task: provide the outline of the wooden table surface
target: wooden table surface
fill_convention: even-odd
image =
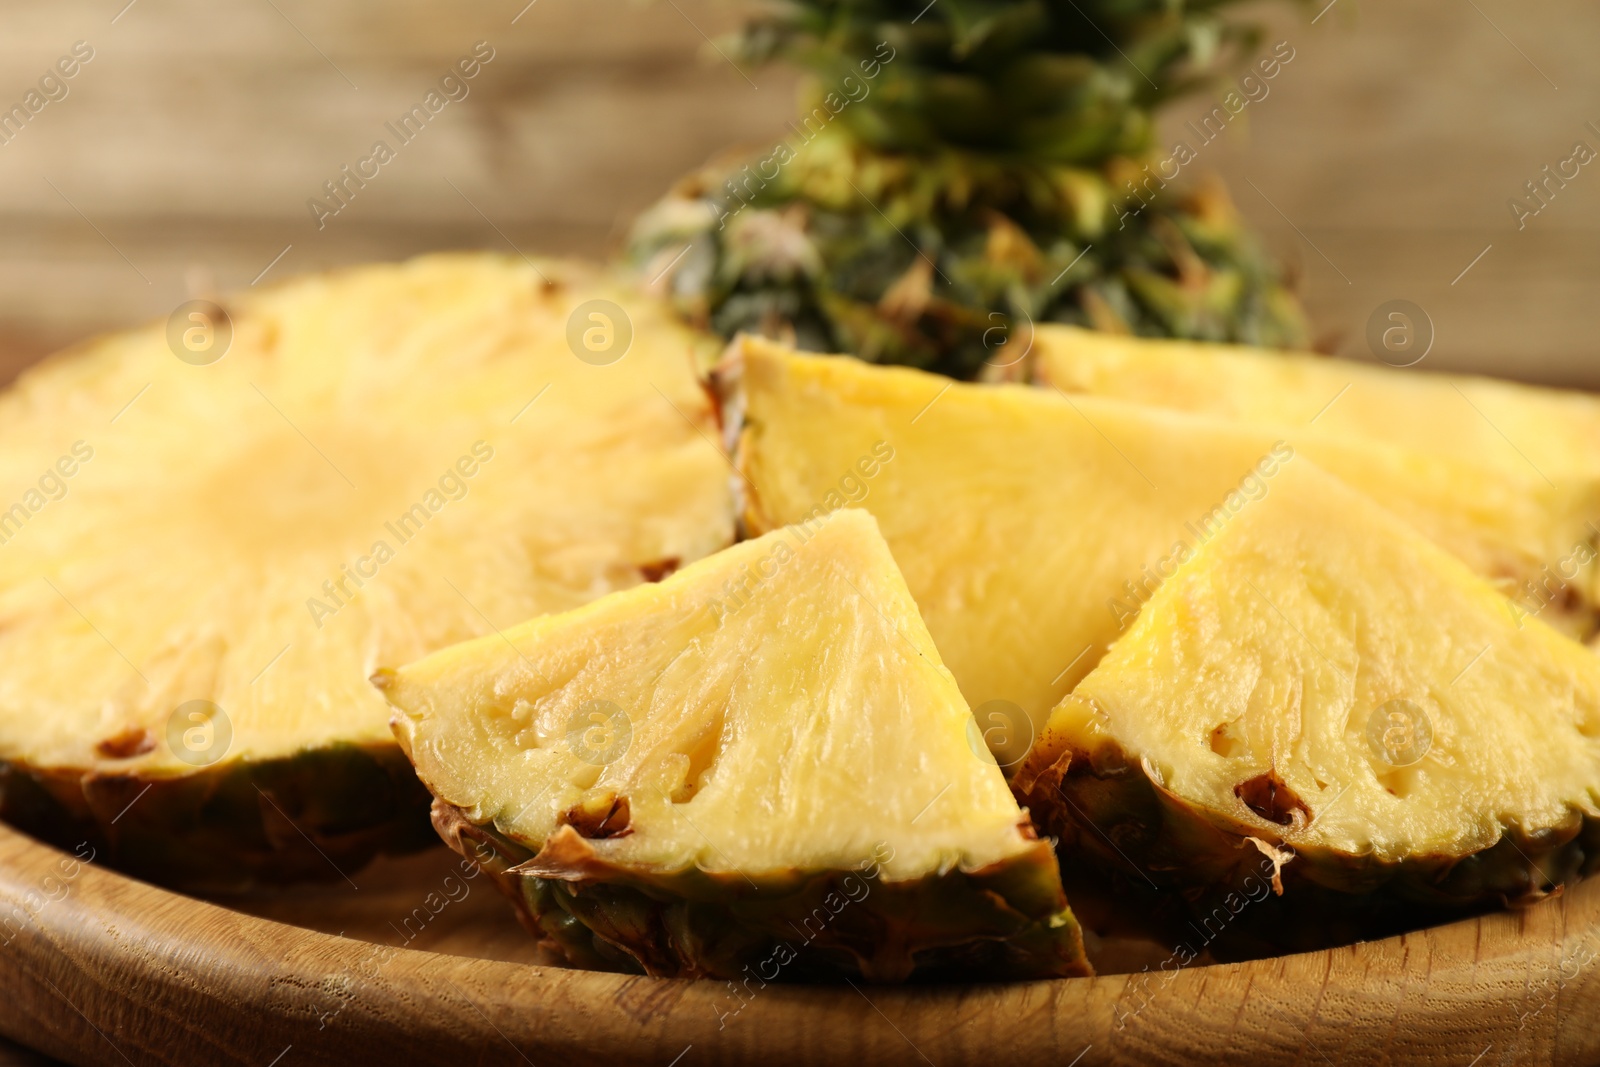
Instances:
[[[165,315],[192,291],[235,288],[319,267],[461,245],[599,254],[619,246],[629,219],[683,172],[728,144],[778,138],[793,107],[794,77],[784,70],[738,71],[706,46],[750,6],[743,0],[552,0],[398,1],[383,8],[296,0],[222,5],[182,0],[64,0],[46,5],[0,0],[0,103],[19,97],[77,40],[96,56],[0,155],[0,381],[37,355],[91,332]],[[1283,40],[1295,57],[1211,144],[1187,131],[1222,99],[1220,90],[1175,105],[1160,141],[1193,140],[1199,158],[1185,172],[1219,171],[1272,250],[1300,273],[1320,337],[1340,353],[1365,355],[1364,324],[1378,304],[1401,297],[1421,304],[1434,320],[1438,343],[1422,367],[1481,369],[1523,378],[1600,385],[1592,330],[1600,256],[1600,171],[1587,166],[1519,231],[1507,203],[1582,140],[1600,150],[1600,67],[1591,56],[1600,35],[1600,6],[1573,0],[1540,3],[1313,0],[1270,7],[1269,44]],[[305,204],[480,40],[495,51],[462,102],[452,103],[339,215],[319,231]]]

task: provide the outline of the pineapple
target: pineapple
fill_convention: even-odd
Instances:
[[[1130,629],[1051,716],[1038,744],[1013,779],[1018,795],[1065,845],[1162,886],[1229,886],[1271,856],[1282,900],[1255,905],[1249,926],[1297,947],[1368,933],[1357,919],[1397,925],[1503,902],[1514,905],[1540,900],[1593,869],[1600,840],[1595,784],[1600,778],[1600,660],[1538,620],[1516,617],[1501,594],[1396,517],[1306,461],[1276,475],[1271,492],[1204,546],[1158,590]]]
[[[791,0],[750,21],[733,47],[735,57],[754,63],[776,56],[796,62],[810,73],[798,122],[769,150],[731,154],[686,177],[635,227],[633,257],[691,321],[729,338],[741,330],[786,339],[812,351],[847,351],[871,362],[907,364],[966,379],[1011,375],[1034,322],[1069,322],[1120,332],[1297,347],[1306,343],[1306,325],[1297,301],[1244,227],[1221,185],[1179,178],[1189,152],[1154,151],[1154,107],[1200,85],[1254,46],[1258,30],[1219,16],[1229,0],[1081,0],[950,0],[934,4],[893,0]],[[1263,74],[1294,58],[1290,49],[1259,61]]]
[[[151,880],[222,891],[262,880],[346,876],[375,851],[430,842],[428,800],[388,729],[388,707],[366,682],[377,663],[405,660],[540,612],[569,609],[719,549],[733,538],[726,461],[708,441],[715,419],[694,372],[697,341],[657,305],[578,267],[461,254],[308,278],[229,301],[231,324],[179,316],[175,348],[161,325],[92,341],[33,370],[0,399],[0,487],[19,503],[0,517],[0,813],[54,841],[96,840],[101,854]],[[593,299],[627,305],[635,333],[622,359],[568,346],[569,319]]]
[[[653,585],[620,592],[568,613],[545,616],[373,678],[397,709],[395,731],[435,798],[434,821],[445,840],[494,875],[532,931],[575,963],[668,975],[756,980],[840,973],[891,982],[916,974],[1035,977],[1087,973],[1081,944],[1048,843],[1038,840],[987,751],[871,516],[849,508],[736,545]]]
[[[1069,393],[1088,393],[1231,419],[1298,426],[1314,420],[1320,431],[1397,444],[1411,450],[1558,480],[1594,478],[1600,471],[1600,397],[1469,376],[1433,374],[1300,353],[1262,351],[1236,346],[1119,337],[1063,326],[1039,328],[1032,353],[1035,379]]]
[[[1048,713],[1088,671],[1176,566],[1270,491],[1278,472],[1309,457],[1369,493],[1483,574],[1516,589],[1587,533],[1588,493],[1315,431],[1230,423],[1088,396],[1067,397],[1031,386],[958,384],[906,368],[875,368],[854,360],[796,354],[766,342],[748,339],[731,351],[721,388],[743,398],[724,409],[731,420],[743,419],[739,448],[746,525],[758,533],[852,503],[870,510],[879,521],[932,633],[1004,767],[1020,760]],[[1594,630],[1595,612],[1580,583],[1539,611],[1582,637]]]

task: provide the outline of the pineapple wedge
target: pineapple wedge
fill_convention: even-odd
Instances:
[[[851,502],[876,515],[932,633],[1004,767],[1016,765],[1052,708],[1091,668],[1168,574],[1263,494],[1280,471],[1308,456],[1385,504],[1486,576],[1518,589],[1592,536],[1583,521],[1588,492],[1336,436],[1235,424],[1087,396],[1072,398],[1032,387],[967,385],[904,368],[876,368],[851,359],[800,355],[766,342],[746,339],[731,351],[720,373],[727,417],[737,424],[747,527],[758,532],[806,519]],[[1595,614],[1575,584],[1542,608],[1544,616],[1580,633],[1592,631]]]
[[[726,462],[704,438],[715,426],[692,359],[697,342],[659,307],[576,266],[457,254],[306,278],[230,301],[231,341],[218,360],[177,358],[165,324],[92,341],[29,372],[0,401],[0,693],[0,814],[68,846],[90,838],[105,856],[149,879],[208,890],[305,877],[337,878],[378,850],[431,842],[427,797],[392,738],[387,706],[366,680],[378,663],[404,661],[539,612],[565,610],[725,546],[733,537]],[[622,360],[578,358],[567,341],[572,311],[597,298],[627,305],[635,336]]]
[[[1418,452],[1560,481],[1600,476],[1600,398],[1580,393],[1467,376],[1436,374],[1334,358],[1229,345],[1150,339],[1093,332],[1069,326],[1041,325],[1034,334],[1035,378],[1071,394],[1084,393],[1249,422],[1302,426],[1314,419],[1322,432],[1390,443]]]
[[[1039,743],[1012,780],[1018,795],[1062,842],[1158,883],[1196,888],[1233,884],[1266,853],[1279,857],[1282,903],[1257,912],[1263,920],[1314,903],[1315,922],[1290,923],[1280,933],[1305,945],[1327,937],[1342,912],[1380,914],[1414,925],[1430,911],[1534,902],[1593,869],[1600,852],[1600,659],[1535,619],[1518,618],[1503,595],[1391,514],[1309,463],[1299,462],[1275,478],[1269,495],[1240,515],[1164,584],[1126,635],[1051,715]]]
[[[1025,977],[1086,973],[1080,934],[1065,901],[1050,846],[1036,837],[985,747],[871,516],[847,509],[734,546],[655,585],[621,592],[569,613],[545,616],[373,678],[397,709],[394,729],[435,797],[435,825],[448,842],[496,876],[530,929],[575,963],[674,975],[766,980],[840,972],[893,982],[917,973]]]

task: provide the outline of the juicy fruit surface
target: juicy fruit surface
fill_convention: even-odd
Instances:
[[[1391,443],[1416,451],[1491,466],[1524,476],[1531,473],[1555,479],[1592,477],[1600,471],[1600,399],[1588,395],[1469,376],[1440,375],[1342,359],[1217,344],[1137,338],[1042,324],[1035,335],[1036,376],[1069,393],[1090,393],[1155,406],[1256,422],[1304,425],[1313,419],[1322,432]]]
[[[394,728],[435,797],[433,822],[446,841],[489,873],[513,901],[529,929],[579,965],[619,967],[659,975],[777,978],[857,973],[872,981],[899,981],[911,976],[1044,977],[1088,973],[1079,929],[1067,906],[1053,852],[1035,834],[981,740],[870,515],[850,509],[739,544],[652,586],[621,592],[565,615],[547,616],[374,678],[398,709]]]
[[[1166,574],[1269,487],[1274,472],[1306,455],[1370,493],[1485,574],[1515,586],[1584,535],[1574,498],[1547,485],[1389,448],[1296,431],[1280,442],[1279,431],[1021,386],[970,386],[905,369],[873,368],[852,360],[798,355],[761,341],[741,346],[747,409],[739,457],[747,482],[747,523],[762,531],[853,501],[876,516],[936,641],[1003,764],[1020,760],[1053,706],[1090,670]],[[887,448],[894,456],[868,478],[862,464]],[[995,700],[1020,710],[987,721]]]
[[[0,483],[18,495],[80,440],[93,457],[80,463],[63,497],[35,510],[0,550],[0,759],[32,767],[156,779],[192,774],[215,759],[263,761],[344,743],[392,748],[386,705],[365,681],[376,663],[408,659],[538,612],[568,608],[643,579],[642,570],[711,552],[732,538],[724,463],[700,436],[712,416],[695,382],[691,339],[648,304],[577,268],[480,256],[439,256],[295,281],[230,303],[233,341],[220,361],[197,367],[173,357],[162,325],[98,340],[33,370],[0,400]],[[606,367],[579,361],[565,343],[569,311],[596,295],[629,304],[636,332],[627,357]],[[179,712],[191,700],[220,707],[229,735],[209,711],[192,720]]]
[[[1600,815],[1600,665],[1591,653],[1533,618],[1519,617],[1499,593],[1391,514],[1304,462],[1280,474],[1266,498],[1236,520],[1160,589],[1130,630],[1051,717],[1046,732],[1016,779],[1025,792],[1042,776],[1052,787],[1034,791],[1042,806],[1070,759],[1137,766],[1170,800],[1233,832],[1377,864],[1455,859],[1488,848],[1512,832],[1523,842],[1522,863],[1532,867],[1541,848],[1571,837],[1580,821]]]
[[[612,827],[589,822],[586,846],[599,861],[666,875],[694,869],[783,879],[795,870],[852,870],[887,845],[884,877],[905,880],[957,864],[976,869],[1037,847],[1018,827],[1023,817],[995,764],[968,731],[972,719],[869,515],[846,509],[809,528],[784,529],[735,546],[652,586],[627,591],[567,614],[547,616],[429,657],[383,682],[415,766],[437,796],[537,850],[564,826],[585,830],[585,814],[627,811]]]

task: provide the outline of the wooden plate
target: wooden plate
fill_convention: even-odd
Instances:
[[[1245,963],[1074,980],[966,987],[754,987],[738,996],[728,984],[618,976],[549,967],[486,880],[465,878],[454,855],[441,850],[373,866],[346,881],[235,901],[224,907],[152,888],[0,828],[0,1032],[75,1064],[442,1064],[633,1064],[676,1067],[735,1063],[904,1065],[1293,1064],[1517,1065],[1600,1063],[1600,884],[1591,883],[1544,905],[1339,950]]]

